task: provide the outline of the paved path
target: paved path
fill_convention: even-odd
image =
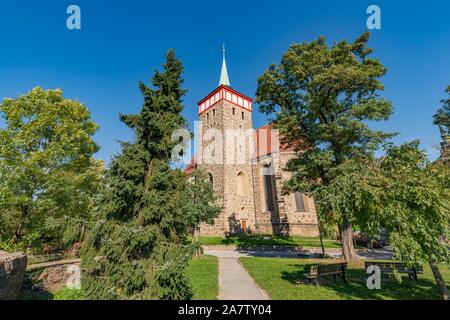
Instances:
[[[239,253],[234,251],[226,252],[209,251],[204,253],[217,256],[219,260],[219,300],[265,300],[269,299],[267,294],[261,289],[257,285],[248,273],[238,261]]]
[[[286,251],[249,251],[227,250],[204,250],[204,254],[209,255],[217,256],[219,261],[219,300],[266,300],[270,299],[266,292],[257,286],[254,281],[238,260],[239,257],[249,257],[247,256],[259,257],[305,258],[305,255],[294,252]],[[361,252],[357,254],[358,258],[363,259],[388,259],[392,258],[392,250],[382,249],[380,250]],[[334,252],[332,254],[328,253],[332,258],[340,258],[341,254]]]

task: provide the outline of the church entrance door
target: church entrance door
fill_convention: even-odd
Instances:
[[[246,220],[242,220],[241,223],[241,228],[243,233],[246,233],[247,231],[247,222]]]

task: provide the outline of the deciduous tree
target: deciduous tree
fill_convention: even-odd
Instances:
[[[434,124],[438,125],[441,135],[442,139],[441,146],[441,155],[440,159],[446,163],[450,163],[450,86],[447,86],[446,92],[449,96],[448,98],[441,101],[442,105],[438,110],[434,116]]]
[[[64,217],[77,218],[84,218],[89,215],[93,203],[91,198],[95,195],[101,176],[100,164],[91,157],[99,149],[92,139],[99,126],[91,119],[89,110],[80,102],[64,98],[61,90],[44,90],[37,86],[28,93],[15,99],[5,98],[0,105],[0,111],[6,123],[6,127],[0,130],[0,214],[4,222],[1,226],[3,237],[25,245],[58,240],[66,228],[62,227],[56,234],[46,228],[46,221]]]
[[[438,263],[450,263],[450,257],[450,168],[442,163],[431,163],[427,161],[426,153],[419,150],[417,140],[399,147],[389,147],[385,157],[380,160],[378,178],[376,182],[380,197],[379,205],[381,222],[389,230],[389,243],[393,248],[397,258],[410,264],[419,263],[429,263],[437,284],[441,292],[443,299],[448,300],[449,293],[438,267]]]
[[[200,224],[203,222],[209,224],[213,224],[215,219],[221,211],[221,208],[215,205],[216,198],[213,192],[213,186],[211,182],[201,169],[197,168],[190,180],[185,193],[186,198],[184,208],[185,212],[185,216],[189,225],[193,228],[194,238],[197,241],[200,230]]]
[[[378,121],[388,119],[392,111],[391,103],[380,97],[379,92],[384,89],[380,79],[386,73],[386,69],[378,60],[368,57],[372,51],[367,45],[369,34],[365,33],[352,43],[341,41],[328,46],[322,37],[309,43],[293,44],[283,56],[279,65],[271,65],[258,80],[257,100],[262,111],[268,114],[275,114],[274,125],[279,129],[284,141],[298,151],[297,156],[288,164],[287,169],[295,174],[287,186],[289,190],[303,192],[310,195],[314,193],[315,199],[319,203],[318,213],[326,219],[331,216],[338,222],[344,257],[348,260],[355,259],[352,224],[357,222],[357,217],[351,210],[341,211],[339,215],[329,211],[330,207],[319,206],[327,200],[327,187],[337,175],[336,168],[349,160],[353,161],[372,154],[384,140],[392,135],[370,129],[367,121]]]

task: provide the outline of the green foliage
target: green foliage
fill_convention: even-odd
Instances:
[[[284,141],[298,151],[297,156],[288,163],[287,170],[294,173],[293,178],[285,185],[288,191],[300,191],[313,196],[317,202],[320,221],[338,223],[342,228],[340,236],[350,236],[351,232],[344,232],[359,218],[351,201],[344,202],[332,198],[341,194],[330,189],[333,180],[340,176],[342,171],[354,171],[360,159],[370,158],[383,141],[393,135],[369,129],[367,121],[387,120],[392,112],[391,103],[381,98],[378,93],[384,88],[379,79],[387,72],[385,68],[378,60],[368,57],[372,50],[366,46],[370,35],[366,32],[352,43],[344,41],[335,43],[329,48],[322,37],[309,43],[293,44],[283,56],[280,65],[271,65],[258,81],[257,98],[261,111],[275,115],[274,126],[279,129]],[[351,189],[348,181],[342,181],[341,186],[347,189]],[[340,184],[335,184],[333,188],[338,188]],[[351,238],[346,242],[351,245]]]
[[[219,215],[221,208],[214,205],[216,198],[213,192],[213,187],[211,182],[201,169],[197,169],[194,173],[186,190],[184,193],[185,199],[183,207],[184,209],[184,215],[188,224],[193,228],[197,228],[201,222],[212,224],[214,223],[214,219]]]
[[[437,112],[434,116],[434,124],[438,125],[441,133],[441,136],[443,140],[441,144],[441,155],[440,159],[445,163],[450,163],[450,90],[450,86],[447,86],[446,92],[449,96],[449,98],[441,100],[442,106]]]
[[[450,168],[442,163],[428,163],[425,152],[418,149],[418,142],[415,141],[398,147],[388,146],[386,156],[379,162],[379,174],[377,182],[379,190],[380,200],[379,204],[381,221],[389,231],[389,243],[394,249],[398,259],[407,262],[426,262],[433,261],[450,263],[450,249],[448,244],[450,239]]]
[[[442,106],[436,113],[434,116],[434,124],[440,125],[444,126],[447,130],[447,132],[450,131],[450,85],[446,88],[446,92],[449,96],[447,99],[445,99],[441,100]]]
[[[156,71],[152,79],[153,88],[140,83],[140,89],[144,98],[144,102],[141,112],[135,115],[121,115],[121,120],[135,132],[135,140],[131,143],[123,143],[123,151],[113,159],[106,175],[106,186],[99,200],[99,206],[95,221],[90,227],[82,251],[82,287],[89,299],[189,299],[192,294],[190,285],[185,273],[185,269],[193,253],[191,246],[186,244],[187,223],[184,214],[184,205],[186,185],[186,177],[178,170],[171,169],[169,165],[172,150],[178,141],[173,141],[171,137],[173,131],[185,126],[185,121],[181,114],[183,107],[181,99],[185,91],[181,89],[183,67],[172,49],[166,56],[166,62],[163,66],[163,72]]]
[[[91,120],[89,111],[82,103],[64,98],[61,90],[46,90],[36,87],[30,92],[15,99],[6,98],[0,105],[0,110],[7,126],[0,130],[0,218],[2,225],[0,236],[6,239],[13,239],[15,243],[21,242],[23,246],[44,242],[53,242],[58,246],[65,226],[59,226],[57,233],[47,229],[45,224],[51,219],[59,219],[63,217],[76,218],[85,218],[92,208],[92,198],[98,188],[101,173],[100,164],[91,157],[98,149],[92,138],[98,127],[96,123]]]

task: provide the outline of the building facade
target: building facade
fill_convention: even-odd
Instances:
[[[198,103],[198,107],[200,122],[198,130],[198,149],[195,157],[185,170],[186,174],[190,175],[198,168],[207,173],[217,197],[217,204],[223,209],[213,225],[200,225],[200,234],[220,236],[241,233],[276,234],[308,236],[318,236],[319,232],[314,201],[301,193],[282,194],[282,185],[292,174],[284,170],[287,161],[294,156],[294,151],[280,144],[277,132],[268,125],[254,130],[252,122],[253,100],[230,86],[224,54],[219,86]]]

